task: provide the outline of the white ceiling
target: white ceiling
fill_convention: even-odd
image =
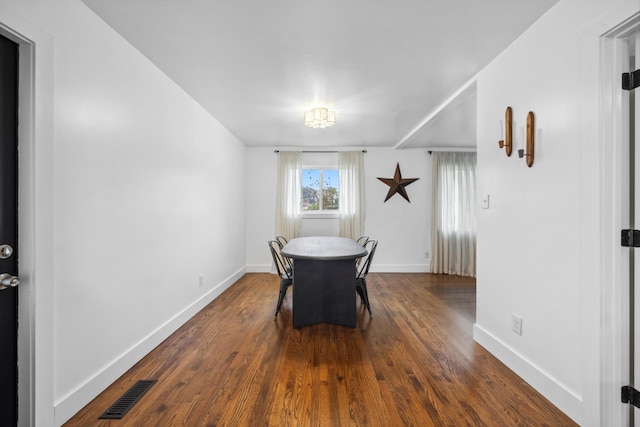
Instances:
[[[475,146],[475,85],[472,78],[558,0],[82,0],[96,13],[169,76],[246,145],[253,147],[414,147]],[[303,112],[313,106],[327,106],[336,111],[336,126],[325,129],[311,129],[303,126]]]

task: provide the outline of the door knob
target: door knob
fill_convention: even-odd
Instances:
[[[8,288],[9,287],[15,287],[19,285],[20,281],[18,277],[16,276],[11,275],[7,273],[2,273],[4,274],[0,274],[0,290],[3,290]]]
[[[6,259],[10,257],[13,253],[13,247],[8,244],[2,244],[4,245],[0,245],[0,259]]]

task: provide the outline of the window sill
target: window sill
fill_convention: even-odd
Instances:
[[[335,212],[303,212],[302,214],[302,218],[305,219],[338,219],[339,217],[339,213]]]

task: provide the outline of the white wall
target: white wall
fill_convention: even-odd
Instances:
[[[432,160],[425,150],[396,150],[370,149],[365,156],[365,201],[366,207],[365,234],[379,241],[371,271],[392,272],[423,272],[430,271],[430,260],[425,258],[425,253],[431,251],[431,246]],[[398,194],[384,202],[389,189],[387,185],[377,179],[377,177],[393,178],[397,162],[399,162],[403,178],[419,178],[419,180],[406,187],[410,203]]]
[[[0,22],[20,33],[35,28],[51,37],[52,69],[37,69],[53,77],[51,94],[37,93],[38,101],[54,106],[48,117],[52,122],[53,201],[53,274],[51,307],[37,307],[37,311],[52,312],[53,354],[46,355],[52,362],[53,384],[39,384],[53,389],[53,402],[38,402],[39,411],[49,412],[48,406],[55,406],[55,424],[61,424],[245,271],[245,199],[241,195],[245,187],[245,147],[159,70],[79,1],[1,1],[1,7],[12,13],[0,16]],[[36,341],[36,351],[48,348]],[[53,420],[44,419],[42,425],[53,425]],[[199,275],[203,275],[204,285],[199,287]]]
[[[601,324],[599,298],[602,285],[598,244],[601,227],[599,216],[602,209],[600,194],[600,141],[597,123],[599,102],[599,34],[592,34],[591,27],[619,3],[606,0],[562,0],[479,74],[477,86],[478,136],[478,195],[490,194],[491,209],[479,211],[478,226],[477,322],[474,328],[474,338],[487,348],[581,425],[600,425],[601,387],[598,335]],[[535,113],[535,163],[531,169],[515,153],[509,158],[498,147],[498,125],[507,106],[512,106],[515,121],[514,132],[518,137],[529,110]],[[511,316],[515,313],[523,318],[522,337],[511,331]]]
[[[267,244],[268,240],[273,239],[275,234],[275,206],[277,175],[276,176],[277,158],[273,148],[266,149],[248,148],[246,152],[246,189],[245,193],[247,210],[246,233],[247,271],[270,271],[272,262],[270,253]]]
[[[365,234],[380,241],[371,271],[397,272],[429,272],[429,260],[425,258],[425,252],[430,252],[431,194],[431,158],[425,150],[367,149],[365,156],[365,201],[366,205]],[[270,271],[271,261],[266,242],[275,234],[275,193],[277,158],[273,148],[267,149],[247,148],[247,252],[247,270],[252,271]],[[407,201],[398,194],[384,202],[389,187],[376,177],[392,178],[399,162],[403,178],[420,178],[406,188],[411,202]],[[302,224],[302,231],[306,234],[324,233],[337,235],[336,219],[308,219]]]

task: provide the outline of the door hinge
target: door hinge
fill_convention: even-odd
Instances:
[[[632,90],[640,86],[640,70],[637,70],[630,73],[622,73],[622,89],[627,90]]]
[[[621,230],[621,246],[626,247],[640,247],[640,230],[630,229]]]
[[[630,386],[622,386],[621,391],[621,397],[622,403],[627,403],[640,408],[640,394],[637,390]]]

